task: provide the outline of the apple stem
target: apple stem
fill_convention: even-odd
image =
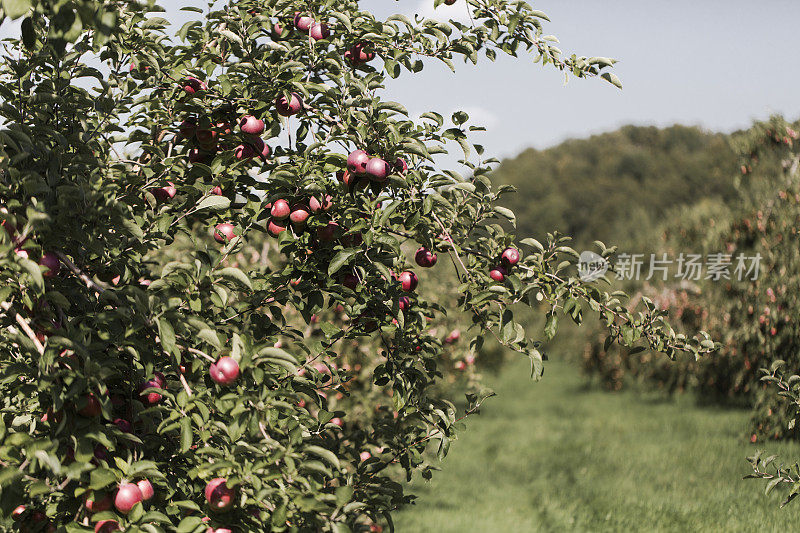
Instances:
[[[45,349],[41,342],[37,339],[35,332],[30,327],[26,320],[18,313],[15,313],[15,317],[16,321],[28,337],[30,338],[40,355],[44,355]],[[8,302],[0,302],[0,306],[7,312],[11,311],[11,304]]]

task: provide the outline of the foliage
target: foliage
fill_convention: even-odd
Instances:
[[[598,372],[612,388],[620,388],[626,374],[669,391],[695,389],[705,399],[730,401],[754,407],[752,439],[794,437],[797,433],[788,423],[796,418],[796,413],[776,391],[762,382],[759,368],[768,367],[776,360],[784,360],[792,367],[799,365],[797,340],[798,288],[800,258],[797,245],[797,228],[799,219],[800,183],[798,179],[797,126],[777,117],[765,122],[735,136],[734,142],[742,156],[739,201],[727,207],[712,205],[694,217],[665,225],[662,250],[672,256],[688,251],[701,253],[724,252],[734,255],[761,256],[759,279],[701,281],[681,286],[653,287],[646,290],[660,294],[659,303],[689,330],[700,328],[707,329],[722,342],[722,349],[716,357],[697,360],[682,357],[675,366],[652,354],[632,354],[625,351],[609,354],[596,343],[586,349],[586,367],[591,372]]]
[[[570,140],[543,150],[529,149],[512,159],[504,160],[492,176],[495,181],[516,186],[519,194],[507,196],[502,202],[517,214],[519,231],[542,239],[548,231],[557,230],[573,237],[577,246],[588,248],[594,240],[610,241],[629,251],[639,244],[648,245],[660,224],[675,208],[694,204],[701,199],[729,201],[736,195],[730,175],[738,168],[726,135],[702,131],[698,128],[676,125],[666,128],[626,126],[612,132],[592,136],[586,139]]]
[[[424,57],[448,63],[532,50],[536,59],[579,77],[600,75],[618,85],[607,58],[564,57],[541,31],[545,15],[518,1],[468,0],[474,24],[393,17],[381,22],[349,0],[323,2],[237,0],[203,11],[172,34],[155,4],[3,1],[6,15],[23,17],[23,41],[7,41],[1,64],[0,198],[4,231],[0,233],[0,344],[5,352],[0,360],[0,516],[24,529],[160,531],[342,531],[374,529],[409,499],[399,481],[415,472],[430,477],[429,447],[444,456],[463,418],[477,411],[487,394],[470,393],[460,410],[440,387],[464,353],[480,351],[485,336],[528,357],[534,377],[543,373],[541,348],[514,318],[511,305],[547,306],[546,339],[556,334],[559,316],[581,322],[585,308],[598,312],[613,339],[674,354],[685,350],[699,356],[716,348],[708,337],[677,335],[649,301],[628,312],[623,296],[575,278],[576,252],[562,238],[522,239],[524,260],[502,266],[501,254],[514,243],[513,212],[496,204],[508,187],[494,188],[487,175],[493,161],[468,142],[469,116],[459,111],[448,120],[432,111],[413,121],[402,104],[381,97],[387,78],[421,71]],[[414,290],[411,257],[420,245],[451,262],[459,280],[450,294]],[[429,328],[429,319],[466,314],[472,331],[456,350]],[[453,139],[462,145],[467,176],[434,167],[431,158]],[[152,500],[121,505],[120,494],[137,492],[128,482],[149,482],[156,488]],[[52,35],[64,10],[80,14],[81,27],[68,35]],[[358,148],[371,154],[368,179],[358,165]],[[114,25],[97,23],[100,10],[113,12]],[[114,508],[100,508],[104,493],[115,497]]]

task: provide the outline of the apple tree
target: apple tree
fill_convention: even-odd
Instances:
[[[548,316],[542,338],[555,336],[560,317],[582,322],[584,312],[598,315],[613,342],[697,355],[714,350],[712,340],[676,334],[648,299],[635,312],[625,309],[623,296],[576,277],[577,255],[562,238],[515,240],[513,213],[495,203],[509,188],[495,188],[487,176],[493,162],[469,136],[477,128],[462,111],[446,117],[434,111],[412,119],[404,106],[383,97],[390,79],[416,74],[436,60],[449,66],[520,53],[579,78],[600,76],[619,86],[609,59],[564,55],[542,29],[548,17],[522,1],[458,0],[470,14],[470,24],[394,16],[380,21],[353,0],[235,0],[182,9],[194,18],[173,31],[156,2],[63,0],[3,0],[3,24],[21,20],[19,37],[4,41],[1,54],[0,253],[0,511],[2,526],[27,531],[378,531],[407,500],[401,476],[431,475],[430,450],[444,454],[463,418],[477,411],[486,394],[469,393],[464,407],[449,401],[440,384],[465,366],[443,352],[457,346],[475,354],[488,338],[529,358],[534,378],[544,371],[540,346],[514,317],[515,308],[528,305]],[[439,168],[435,156],[453,148],[464,151],[459,171]],[[464,335],[430,331],[446,317],[465,317]],[[437,283],[430,271],[450,263],[453,283]]]

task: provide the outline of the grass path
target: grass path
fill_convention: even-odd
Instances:
[[[763,482],[742,479],[750,465],[743,459],[757,448],[743,438],[747,426],[748,412],[714,407],[699,407],[686,396],[675,401],[660,401],[630,392],[614,394],[585,389],[578,371],[564,363],[548,362],[543,382],[531,383],[524,362],[508,366],[501,375],[488,379],[499,396],[488,401],[481,415],[470,419],[468,427],[430,483],[418,478],[413,484],[419,502],[396,516],[397,532],[438,532],[635,531],[800,531],[800,501],[780,510],[777,492],[765,497]],[[764,446],[770,453],[779,453],[789,461],[800,459],[800,445],[769,443]]]

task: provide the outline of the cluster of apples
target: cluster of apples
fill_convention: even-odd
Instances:
[[[499,263],[490,268],[489,275],[495,281],[502,282],[508,274],[512,267],[516,265],[520,261],[521,257],[520,253],[516,248],[509,247],[503,251],[500,257]]]
[[[399,157],[395,161],[391,166],[387,161],[380,157],[372,157],[364,150],[359,149],[351,152],[348,156],[346,166],[346,170],[339,174],[339,179],[347,186],[353,188],[358,186],[359,182],[366,186],[369,182],[381,184],[385,182],[391,174],[396,173],[402,175],[407,172],[408,166],[405,160]]]
[[[179,127],[179,133],[182,138],[197,146],[190,149],[188,153],[189,161],[193,163],[207,161],[209,157],[219,149],[219,141],[232,133],[233,129],[231,121],[223,119],[213,122],[207,119],[199,120],[193,117],[189,117],[183,121]],[[266,129],[264,121],[250,114],[241,117],[238,122],[239,129],[243,135],[240,144],[234,147],[233,152],[236,160],[244,160],[256,157],[266,160],[271,155],[271,149],[260,136]]]

